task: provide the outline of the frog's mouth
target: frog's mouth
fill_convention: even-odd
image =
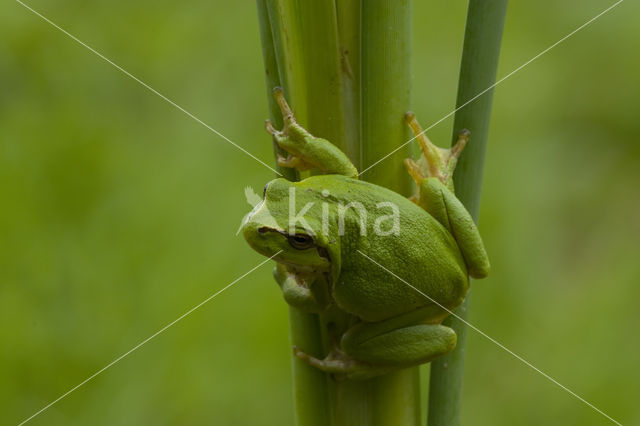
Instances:
[[[314,272],[318,270],[319,265],[312,265],[301,262],[297,262],[296,256],[289,256],[285,253],[278,256],[278,262],[294,269],[300,272]],[[289,243],[291,247],[290,253],[295,253],[298,249],[299,253],[308,252],[315,249],[318,258],[323,259],[326,263],[327,269],[330,269],[331,259],[328,251],[325,247],[318,245],[314,238],[312,244],[307,248],[301,249]],[[263,226],[257,229],[258,233],[263,234],[271,232],[280,234],[285,240],[289,241],[294,236],[280,229]]]
[[[279,263],[284,265],[293,272],[305,272],[307,273],[312,272],[316,272],[320,269],[324,272],[330,269],[329,265],[325,268],[318,268],[318,265],[308,265],[295,262],[288,261],[282,258],[278,258]],[[326,253],[325,249],[318,247],[317,248],[318,256],[325,259],[330,266],[330,259]],[[323,251],[325,255],[321,254]]]

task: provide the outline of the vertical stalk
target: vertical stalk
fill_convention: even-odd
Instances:
[[[495,83],[506,8],[508,0],[470,0],[468,10],[456,107],[461,106]],[[477,223],[480,198],[483,167],[489,128],[493,91],[491,90],[457,111],[455,116],[452,141],[455,142],[459,129],[466,128],[471,131],[471,139],[459,161],[454,176],[454,182],[457,195]],[[460,424],[460,418],[465,347],[467,327],[459,320],[451,316],[444,322],[456,331],[458,338],[457,346],[454,351],[432,362],[430,380],[428,422],[429,426],[456,426]],[[455,310],[456,314],[466,320],[470,301],[469,294],[462,305]]]
[[[299,20],[297,0],[262,0],[267,15],[261,14],[260,19],[268,19],[268,24],[271,29],[273,54],[276,60],[280,85],[283,89],[290,105],[295,108],[296,117],[299,121],[304,123],[307,117],[306,90],[306,78],[302,56],[304,48],[299,35],[302,31]],[[273,105],[272,87],[267,87],[270,105]],[[266,41],[263,38],[263,49]],[[281,114],[276,110],[276,115]]]
[[[267,0],[257,0],[257,5],[266,81],[270,118],[277,128],[281,128],[283,124],[279,109],[272,95],[272,89],[277,86],[284,87],[288,95],[295,93],[298,99],[303,96],[302,65],[295,55],[298,46],[286,40],[285,27],[283,22],[292,21],[291,9],[279,2]],[[325,374],[295,358],[292,360],[295,414],[296,424],[302,426],[324,426],[329,425],[327,384]],[[304,348],[311,354],[321,357],[324,353],[318,315],[304,313],[297,309],[289,306],[290,337],[292,344]],[[283,168],[276,165],[277,169],[287,179],[294,181],[299,179],[298,173],[293,168]],[[274,154],[283,154],[274,141]],[[294,108],[299,104],[290,101]]]
[[[339,50],[342,72],[342,95],[345,106],[345,121],[350,124],[346,142],[344,150],[358,170],[361,170],[360,123],[360,68],[360,40],[361,0],[336,0]]]
[[[366,168],[410,139],[403,116],[410,108],[411,70],[412,4],[410,0],[362,2],[361,15],[361,141],[362,166]],[[415,367],[395,372],[370,380],[370,387],[372,395],[373,424],[383,426],[417,425],[420,421],[420,398],[419,369]],[[362,178],[407,196],[410,190],[410,180],[403,166],[403,160],[412,154],[407,146],[363,174]]]
[[[265,76],[270,119],[276,128],[282,128],[283,122],[278,106],[272,94],[272,89],[278,86],[282,87],[283,85],[278,64],[276,48],[267,6],[267,0],[257,0],[257,6],[260,35],[262,43],[263,64],[265,71]],[[278,172],[290,180],[295,181],[299,178],[295,169],[281,167],[276,163],[275,165]],[[274,155],[285,153],[273,141]]]
[[[349,76],[350,63],[346,62],[339,38],[337,7],[336,0],[299,0],[298,5],[298,15],[302,32],[298,34],[304,47],[302,54],[306,74],[308,119],[305,124],[311,133],[329,140],[348,154],[357,150],[359,123],[354,120],[359,99],[357,89]],[[327,408],[332,426],[370,425],[371,421],[369,389],[362,383],[347,381],[337,381],[326,375],[329,401]],[[320,314],[320,323],[326,355],[329,349],[329,340],[326,335],[327,324],[332,322],[338,333],[345,331],[350,317],[337,309]],[[354,12],[354,8],[343,4],[340,11]],[[354,1],[350,6],[359,5]]]
[[[405,113],[410,109],[411,71],[411,39],[412,31],[411,0],[363,2],[361,21],[361,112],[362,116],[361,133],[362,161],[365,168],[390,153],[409,139],[409,133],[403,118]],[[403,166],[403,160],[411,154],[408,146],[378,164],[362,176],[366,180],[384,186],[407,196],[410,189],[410,180]]]
[[[306,80],[307,128],[313,134],[325,138],[343,150],[345,150],[353,125],[345,119],[345,109],[349,107],[343,101],[342,64],[338,38],[337,13],[335,0],[316,0],[312,1],[298,0],[298,15],[301,31],[297,34],[303,47],[301,54],[304,66]]]

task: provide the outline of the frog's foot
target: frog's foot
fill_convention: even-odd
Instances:
[[[377,376],[391,371],[421,364],[429,361],[452,350],[456,343],[456,334],[451,328],[438,324],[448,313],[438,305],[432,304],[414,310],[401,315],[377,322],[360,322],[352,326],[342,335],[339,346],[335,345],[324,359],[318,359],[294,347],[294,354],[303,361],[323,371],[333,374],[336,378],[363,379]]]
[[[317,279],[310,282],[306,281],[287,270],[287,268],[281,264],[277,264],[273,270],[273,274],[276,281],[281,288],[285,301],[290,305],[305,312],[314,313],[319,313],[326,309],[329,297],[326,293],[325,285]]]
[[[421,185],[425,178],[425,176],[420,166],[411,158],[404,159],[404,164],[407,171],[416,183],[418,189],[417,192],[410,196],[409,199],[411,201],[415,204],[420,205],[420,189]]]
[[[265,124],[265,128],[268,133],[272,135],[275,141],[280,148],[285,151],[286,155],[278,155],[277,161],[279,166],[293,168],[303,172],[314,167],[309,161],[305,161],[304,154],[301,149],[304,145],[307,138],[313,138],[311,134],[298,124],[292,111],[285,99],[283,91],[280,87],[276,87],[273,91],[274,97],[281,111],[284,125],[281,131],[276,129],[270,120],[266,120]]]
[[[274,136],[285,136],[288,134],[288,130],[293,126],[298,127],[308,134],[302,127],[298,125],[294,115],[284,96],[283,90],[279,87],[275,87],[273,90],[274,97],[281,111],[284,124],[282,131],[276,129],[273,125],[270,120],[266,120],[265,125],[267,132]]]
[[[455,145],[450,149],[450,162],[452,158],[457,161],[469,140],[470,136],[470,131],[467,129],[462,129],[458,134],[458,138]]]
[[[409,111],[405,115],[405,119],[414,134],[420,145],[422,154],[417,163],[410,159],[404,162],[411,175],[418,184],[426,177],[434,177],[441,181],[445,186],[452,188],[451,178],[459,157],[469,139],[470,132],[464,128],[459,134],[458,139],[455,145],[449,149],[439,148],[430,141],[416,119],[415,114]],[[413,164],[406,164],[410,162]]]
[[[387,366],[377,367],[351,358],[338,348],[332,349],[328,355],[322,360],[307,354],[294,345],[293,352],[296,357],[308,364],[320,370],[333,375],[337,380],[350,379],[365,379],[383,374],[393,369]]]
[[[355,178],[358,174],[356,169],[345,154],[327,140],[314,136],[304,128],[298,124],[292,111],[285,99],[282,88],[276,87],[273,92],[276,101],[280,108],[284,124],[282,130],[277,130],[268,119],[265,126],[268,133],[272,135],[275,142],[287,155],[278,157],[278,164],[281,166],[294,168],[300,171],[304,171],[314,168],[325,174],[339,174]]]

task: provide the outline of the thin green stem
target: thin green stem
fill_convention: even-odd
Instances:
[[[283,85],[280,75],[273,33],[269,16],[269,12],[267,6],[267,0],[257,0],[257,7],[260,33],[262,44],[263,61],[265,72],[265,76],[270,119],[277,128],[282,128],[283,122],[278,106],[272,94],[272,88]],[[296,170],[292,168],[285,168],[281,167],[276,163],[277,171],[290,180],[295,181],[299,178]],[[285,154],[273,140],[274,151],[274,155]]]
[[[303,46],[299,35],[302,31],[298,14],[298,0],[263,0],[269,21],[273,43],[273,49],[278,67],[279,82],[284,91],[290,105],[295,109],[296,117],[302,123],[306,122],[307,113],[306,94],[306,78],[303,57]],[[272,93],[267,94],[272,99]],[[273,87],[267,89],[271,91]]]
[[[503,29],[507,0],[470,0],[468,9],[463,52],[456,105],[461,105],[495,83]],[[483,167],[489,128],[493,92],[492,90],[456,112],[453,131],[453,143],[457,138],[457,132],[465,127],[471,131],[471,139],[460,159],[454,175],[454,182],[457,195],[477,222],[480,199]],[[467,327],[459,320],[450,316],[444,323],[454,329],[458,336],[458,342],[454,351],[432,362],[430,380],[428,422],[429,426],[458,426],[460,421],[465,346]],[[466,321],[470,300],[469,294],[462,305],[455,310],[456,314]]]

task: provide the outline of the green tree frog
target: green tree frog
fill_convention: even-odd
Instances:
[[[245,218],[241,229],[246,240],[252,248],[276,261],[274,275],[287,303],[306,312],[319,313],[336,308],[352,318],[345,332],[334,338],[333,347],[324,359],[315,358],[299,348],[293,348],[297,357],[315,367],[339,377],[361,379],[428,362],[452,350],[456,344],[456,332],[440,323],[464,299],[469,287],[468,277],[483,278],[489,273],[489,262],[481,238],[472,218],[453,192],[452,174],[458,158],[469,138],[469,131],[460,132],[458,142],[450,149],[439,148],[429,141],[411,112],[404,116],[420,144],[422,154],[417,161],[405,160],[406,169],[416,183],[416,194],[409,199],[383,187],[359,180],[357,171],[345,154],[327,140],[314,136],[298,124],[280,89],[276,87],[274,94],[284,118],[284,129],[276,130],[268,120],[265,128],[287,155],[277,159],[279,165],[304,170],[312,169],[321,172],[296,183],[280,178],[271,181],[264,188],[263,200]]]

